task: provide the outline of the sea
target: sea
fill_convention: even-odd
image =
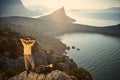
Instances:
[[[63,35],[59,36],[60,40],[68,46],[75,46],[75,49],[72,49],[72,47],[69,51],[68,50],[66,55],[67,55],[76,62],[79,67],[82,67],[89,71],[92,76],[94,80],[120,80],[120,37],[117,37],[100,34],[94,33],[80,33],[76,32],[78,33],[67,33]],[[96,13],[92,14],[93,13],[89,14],[84,12],[81,13],[81,11],[68,11],[67,14],[69,16],[77,20],[73,23],[81,24],[90,25],[98,27],[103,27],[107,26],[120,24],[120,14],[118,13],[109,14],[105,13],[99,14]],[[79,49],[81,50],[76,50]]]
[[[114,25],[120,24],[120,10],[92,10],[94,11],[90,10],[81,10],[83,11],[79,10],[68,10],[70,11],[66,11],[67,16],[68,16],[76,20],[74,23],[82,24],[87,25],[95,26],[98,27],[102,27]]]

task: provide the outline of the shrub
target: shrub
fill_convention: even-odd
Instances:
[[[21,73],[24,69],[25,68],[6,68],[5,70],[4,68],[4,72],[7,79],[8,77],[8,79],[16,75],[17,74]],[[5,79],[5,78],[4,77],[4,79]]]
[[[72,69],[69,74],[74,76],[79,80],[93,80],[90,74],[89,73],[89,72],[82,68],[78,68],[80,69]]]
[[[0,72],[0,80],[7,80],[9,78],[6,77],[6,73],[1,71]]]

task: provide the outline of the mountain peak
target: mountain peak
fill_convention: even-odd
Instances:
[[[71,18],[66,15],[64,7],[61,8],[55,11],[51,14],[41,17],[39,18],[41,19],[53,21],[58,22],[74,22],[75,20]]]
[[[66,14],[64,8],[64,7],[61,8],[52,13],[54,15],[64,17],[62,16],[66,16]]]

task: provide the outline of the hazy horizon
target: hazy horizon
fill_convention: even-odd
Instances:
[[[53,9],[57,9],[63,7],[67,10],[72,9],[83,9],[81,10],[88,9],[104,9],[112,7],[120,7],[120,0],[92,0],[94,1],[88,0],[83,0],[85,1],[79,0],[70,1],[68,0],[33,0],[35,1],[31,0],[21,0],[24,6],[29,9],[32,10],[33,10],[36,8],[34,7],[39,8],[39,6],[42,6]]]
[[[120,1],[116,0],[106,0],[105,2],[102,0],[101,1],[99,0],[90,1],[88,0],[83,1],[79,0],[70,1],[66,0],[62,1],[64,0],[34,0],[14,0],[16,1],[10,0],[1,0],[0,7],[2,11],[1,11],[0,15],[1,17],[12,16],[24,16],[28,17],[37,18],[42,16],[49,15],[55,11],[60,10],[59,8],[64,7],[66,15],[76,20],[76,22],[75,23],[88,25],[97,26],[102,26],[115,25],[120,23],[120,15],[119,17],[120,11],[120,7],[119,3]],[[110,8],[112,9],[107,9]],[[89,7],[89,11],[88,9]],[[64,11],[63,9],[62,11]],[[68,9],[70,10],[67,10]]]

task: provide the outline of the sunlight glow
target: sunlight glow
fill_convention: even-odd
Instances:
[[[50,8],[54,8],[55,9],[59,8],[63,6],[66,8],[64,9],[103,9],[111,7],[120,7],[120,0],[21,0],[25,6],[26,7],[30,9],[31,8],[34,6],[44,6]]]
[[[61,7],[62,6],[60,2],[61,1],[53,0],[21,0],[23,3],[23,5],[26,5],[24,6],[30,9],[35,6],[39,6],[37,7],[41,6],[44,6],[50,8],[55,8],[56,9]]]

